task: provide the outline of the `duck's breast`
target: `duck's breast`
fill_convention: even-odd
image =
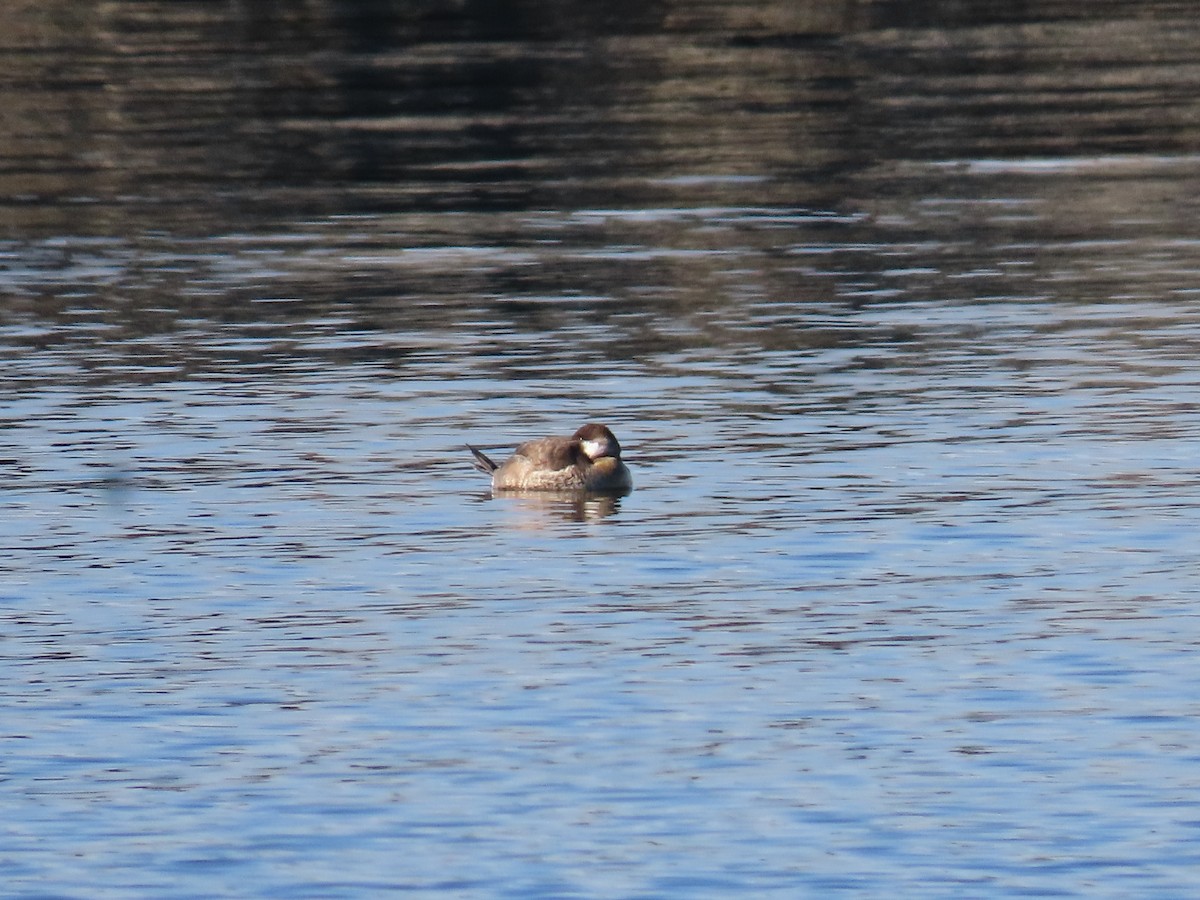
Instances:
[[[627,491],[632,489],[632,479],[628,469],[618,457],[602,457],[589,466],[583,480],[585,489],[599,491]]]

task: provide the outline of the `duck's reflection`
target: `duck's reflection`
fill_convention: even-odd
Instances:
[[[512,508],[522,513],[522,527],[535,527],[546,520],[547,516],[564,521],[579,522],[593,522],[602,520],[618,512],[624,493],[603,493],[572,491],[547,491],[495,490],[481,496],[486,500],[494,500],[510,504]]]

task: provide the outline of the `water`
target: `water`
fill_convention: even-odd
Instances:
[[[1188,896],[1200,888],[1196,582],[1198,376],[1195,23],[1177,4],[1050,4],[1038,14],[855,4],[693,4],[560,10],[531,3],[496,21],[480,12],[314,3],[299,11],[150,2],[8,10],[0,87],[11,124],[2,156],[0,495],[1,878],[10,897],[370,896],[623,897],[782,896]],[[587,419],[609,422],[625,446],[638,488],[624,499],[491,498],[463,444],[505,450],[526,437],[570,431]]]

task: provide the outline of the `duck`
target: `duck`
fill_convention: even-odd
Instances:
[[[552,436],[527,441],[516,447],[513,455],[500,465],[477,448],[467,445],[474,458],[473,464],[476,469],[491,476],[493,491],[517,490],[580,491],[603,493],[626,493],[632,489],[632,478],[621,457],[621,447],[613,432],[603,424],[589,423],[582,426],[571,437]]]

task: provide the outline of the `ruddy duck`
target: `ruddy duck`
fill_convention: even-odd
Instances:
[[[520,444],[508,460],[499,465],[478,449],[467,445],[474,457],[474,468],[492,476],[493,490],[544,490],[624,493],[632,489],[632,481],[629,471],[620,458],[621,448],[615,436],[606,426],[587,423],[569,437],[545,437]]]

